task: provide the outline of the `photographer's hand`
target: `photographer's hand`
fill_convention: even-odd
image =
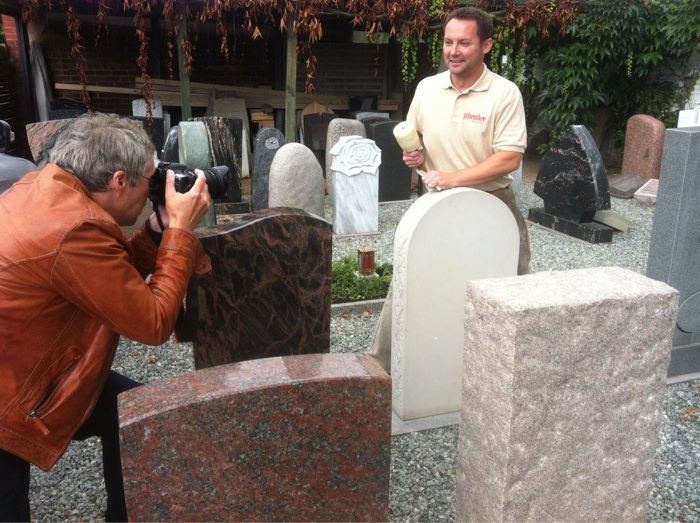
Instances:
[[[197,179],[189,191],[182,193],[176,192],[174,184],[175,177],[172,170],[167,170],[166,187],[165,193],[166,201],[166,211],[169,221],[169,227],[182,229],[192,232],[204,217],[211,204],[211,199],[207,188],[205,175],[201,170],[195,169]]]

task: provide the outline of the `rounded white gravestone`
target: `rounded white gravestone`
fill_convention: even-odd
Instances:
[[[477,279],[516,276],[519,247],[519,231],[514,217],[504,202],[485,192],[464,187],[440,192],[431,192],[418,199],[408,210],[399,224],[395,233],[392,326],[392,356],[393,408],[402,420],[412,419],[459,411],[461,404],[462,355],[464,348],[464,319],[466,282]]]

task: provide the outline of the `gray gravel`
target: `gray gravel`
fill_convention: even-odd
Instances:
[[[700,522],[700,503],[698,485],[700,470],[700,379],[667,387],[664,405],[664,420],[660,435],[652,489],[649,500],[649,521]],[[452,521],[454,517],[457,427],[453,426],[392,437],[390,521]],[[101,475],[101,459],[98,439],[74,443],[49,474],[32,469],[31,500],[34,521],[101,521],[106,502]],[[654,208],[642,206],[633,200],[612,200],[613,209],[633,222],[629,232],[616,234],[612,244],[592,245],[533,226],[529,228],[533,254],[531,268],[533,272],[601,266],[620,266],[644,273]],[[171,342],[159,347],[149,347],[122,339],[114,365],[115,370],[145,383],[193,370],[191,345]],[[351,312],[335,307],[331,322],[331,352],[366,352],[378,319],[382,301],[366,302]],[[391,262],[393,257],[393,231],[411,202],[380,205],[380,234],[334,239],[334,258],[356,253],[358,246],[375,246],[377,263]],[[525,179],[523,183],[521,210],[541,206],[541,200],[532,193],[532,181]]]

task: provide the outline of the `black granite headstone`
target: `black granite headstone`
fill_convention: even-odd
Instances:
[[[172,162],[179,163],[178,137],[179,133],[178,130],[178,126],[173,126],[169,131],[164,143],[162,151],[161,160],[165,162]]]
[[[592,222],[597,211],[610,209],[610,196],[606,169],[599,151],[589,131],[582,125],[572,125],[562,132],[544,156],[534,187],[534,193],[542,198],[545,208],[529,209],[529,220],[571,236],[593,243],[607,242],[612,241],[612,228]]]
[[[147,117],[135,116],[129,115],[127,118],[141,122],[145,131],[146,131],[155,146],[157,151],[159,151],[163,148],[165,139],[164,134],[164,119],[153,117],[149,120]]]
[[[338,115],[331,113],[311,113],[304,116],[304,127],[305,131],[304,138],[304,144],[313,152],[322,168],[325,176],[325,160],[326,144],[329,122],[338,117]]]
[[[241,202],[242,195],[241,169],[243,121],[239,118],[210,116],[192,118],[191,121],[202,121],[206,127],[210,145],[213,165],[224,165],[229,167],[228,177],[229,187],[225,199],[220,201],[227,203]]]
[[[286,143],[282,132],[275,128],[263,128],[257,133],[254,148],[254,158],[252,180],[252,208],[256,211],[269,208],[269,176],[270,168],[273,159],[278,150]]]
[[[378,173],[378,202],[409,200],[411,196],[411,170],[403,161],[403,151],[399,145],[393,133],[394,128],[401,122],[389,120],[380,120],[366,126],[368,138],[374,141],[381,151],[381,162]]]

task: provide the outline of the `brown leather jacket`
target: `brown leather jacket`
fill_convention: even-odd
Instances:
[[[89,197],[89,193],[78,179],[53,164],[49,164],[40,171],[29,173],[0,197],[0,447],[48,471],[64,452],[72,437],[89,415],[102,389],[113,360],[119,335],[150,345],[164,344],[172,332],[191,274],[208,272],[210,263],[197,239],[185,230],[169,229],[164,232],[160,248],[154,244],[143,227],[128,241],[117,223]],[[152,273],[149,284],[143,278]]]

